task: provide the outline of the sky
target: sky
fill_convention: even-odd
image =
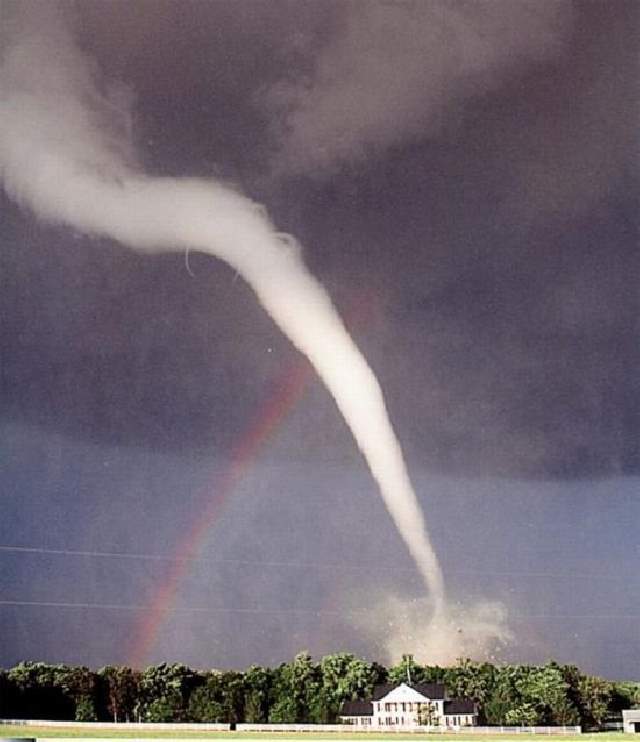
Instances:
[[[54,4],[88,68],[93,86],[77,73],[83,104],[108,124],[108,151],[95,170],[110,171],[112,152],[151,177],[209,179],[262,205],[278,231],[295,236],[304,263],[326,289],[379,382],[442,568],[449,600],[479,618],[499,615],[502,631],[475,653],[495,661],[540,662],[553,658],[611,678],[637,678],[639,659],[640,456],[637,75],[640,10],[635,2],[362,2],[137,0]],[[419,630],[428,620],[421,577],[329,392],[263,308],[239,271],[199,249],[135,250],[98,230],[52,218],[31,196],[32,172],[9,157],[31,131],[73,152],[84,144],[71,114],[54,121],[42,106],[13,133],[0,123],[0,277],[0,493],[0,666],[28,659],[91,665],[178,661],[202,668],[276,664],[307,648],[316,656],[343,650],[386,663],[412,650],[422,661]],[[8,61],[27,21],[52,57],[62,49],[37,3],[2,0],[0,119],[13,121],[20,79]],[[34,54],[26,63],[34,79],[47,79],[47,64]],[[460,646],[472,646],[478,620],[465,624]],[[110,205],[96,198],[85,209],[95,221]],[[54,193],[67,194],[65,171],[53,173]]]

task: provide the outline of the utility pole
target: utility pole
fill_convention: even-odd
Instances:
[[[406,668],[407,678],[407,685],[411,686],[411,667],[413,663],[413,654],[403,654],[402,658]]]

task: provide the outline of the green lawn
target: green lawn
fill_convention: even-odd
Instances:
[[[322,733],[306,732],[302,733],[272,732],[222,732],[186,730],[111,730],[107,725],[92,729],[68,727],[64,728],[56,727],[16,725],[0,725],[0,737],[81,738],[174,739],[192,739],[225,740],[225,742],[241,742],[245,740],[269,742],[280,739],[293,740],[326,740],[340,742],[347,740],[386,740],[398,742],[453,742],[457,740],[464,742],[475,741],[521,742],[532,737],[539,741],[548,740],[568,742],[630,742],[634,736],[617,732],[575,735],[550,735],[506,734],[502,735],[451,733],[446,734],[358,733]]]

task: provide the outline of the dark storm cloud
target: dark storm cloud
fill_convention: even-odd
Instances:
[[[484,82],[485,98],[460,98],[446,54],[436,33],[435,50],[444,55],[437,79],[452,79],[455,95],[435,85],[421,104],[426,115],[441,102],[455,101],[439,130],[425,124],[423,144],[399,144],[418,137],[415,129],[381,127],[394,150],[322,184],[255,182],[282,224],[303,239],[308,259],[338,297],[349,297],[364,284],[384,298],[387,342],[365,335],[405,442],[442,470],[485,467],[501,473],[564,476],[632,470],[637,466],[637,316],[636,183],[629,167],[634,120],[631,61],[637,36],[637,14],[630,3],[620,3],[613,14],[588,4],[540,15],[532,35],[519,12],[514,15],[510,42],[538,58],[505,76],[494,52],[466,57]],[[206,259],[191,256],[198,276],[190,277],[181,258],[139,258],[105,243],[91,250],[66,230],[35,229],[6,202],[3,235],[4,408],[13,416],[76,433],[154,446],[198,446],[232,439],[293,355],[231,273]],[[304,111],[329,105],[328,80],[350,87],[354,79],[322,72],[335,48],[362,61],[356,35],[372,33],[367,55],[392,62],[403,45],[389,36],[375,40],[388,27],[411,34],[411,6],[370,9],[390,16],[360,27],[342,23],[358,5],[278,4],[196,4],[189,13],[173,2],[116,4],[106,19],[102,3],[79,4],[79,36],[123,89],[136,94],[132,127],[144,158],[155,171],[208,173],[214,170],[256,180],[272,146],[270,123],[256,104],[292,73],[283,65],[295,58],[310,83]],[[419,50],[407,50],[393,68],[396,75],[415,74]],[[463,35],[473,35],[474,16],[459,6],[453,13]],[[327,131],[339,126],[344,106],[327,111]],[[481,21],[489,35],[505,29],[491,14]],[[293,129],[291,143],[313,137],[313,130]]]
[[[129,125],[143,165],[155,174],[222,175],[265,203],[278,226],[301,239],[308,263],[329,289],[344,314],[359,295],[374,296],[371,310],[355,328],[356,338],[377,372],[431,525],[453,595],[495,595],[521,614],[551,614],[550,621],[521,618],[515,659],[543,660],[552,655],[613,676],[634,673],[633,624],[590,618],[605,593],[616,613],[633,615],[638,602],[622,583],[634,576],[637,473],[640,465],[638,186],[636,162],[638,3],[577,3],[535,55],[533,44],[510,69],[477,63],[477,89],[436,90],[436,119],[424,119],[421,100],[397,130],[385,112],[382,138],[366,129],[368,156],[359,160],[358,113],[351,103],[316,121],[313,107],[334,100],[327,83],[335,49],[349,60],[348,38],[359,30],[344,21],[359,5],[342,3],[186,2],[83,2],[77,6],[79,39],[116,86],[115,99],[135,101]],[[190,276],[182,254],[140,257],[113,244],[34,224],[31,217],[2,200],[0,234],[2,390],[4,541],[168,554],[198,518],[212,477],[225,469],[225,457],[297,356],[231,271],[205,255],[189,255]],[[310,563],[305,569],[195,567],[179,605],[266,605],[349,609],[349,599],[372,582],[371,572],[336,570],[332,581],[318,567],[331,559],[390,565],[383,587],[415,597],[417,581],[359,458],[329,397],[315,384],[265,448],[253,474],[247,474],[204,550],[210,556]],[[382,648],[344,619],[242,618],[246,641],[240,649],[233,640],[240,618],[172,619],[152,657],[229,665],[281,661],[303,646],[322,653],[346,647],[381,659]],[[113,661],[134,619],[100,614],[104,629],[96,638],[94,614],[3,612],[5,663],[25,658],[101,663]],[[161,571],[63,559],[52,565],[13,556],[3,571],[3,595],[85,600],[102,592],[115,602],[151,597],[164,576]],[[311,179],[300,165],[274,179],[269,169],[317,137],[339,152],[308,152],[307,162],[325,158],[331,165]],[[394,16],[393,4],[382,3],[371,13]],[[515,24],[507,48],[527,33]],[[325,123],[339,128],[347,118],[345,142]],[[507,559],[520,575],[503,576]],[[402,64],[386,79],[398,84]],[[578,615],[568,625],[554,614]],[[540,42],[545,25],[531,29]],[[450,73],[445,55],[441,80]]]
[[[258,170],[265,165],[268,153],[267,138],[272,123],[260,104],[264,91],[285,75],[311,69],[315,50],[335,26],[338,15],[336,2],[317,3],[306,0],[281,0],[275,4],[249,0],[234,3],[164,0],[143,0],[133,3],[122,0],[112,2],[106,23],[104,2],[89,0],[77,4],[79,40],[92,53],[112,79],[127,85],[137,97],[132,125],[147,166],[160,173],[217,176],[241,179],[244,190],[252,190]]]
[[[355,278],[366,260],[368,278],[377,275],[381,292],[389,297],[388,340],[373,339],[367,349],[381,373],[397,418],[407,431],[405,440],[438,468],[566,478],[638,470],[638,369],[639,263],[637,244],[638,180],[632,152],[637,118],[633,68],[638,38],[638,6],[622,3],[612,15],[596,5],[579,5],[564,52],[506,82],[483,100],[468,100],[444,118],[448,125],[436,133],[428,131],[424,143],[395,148],[383,161],[373,155],[362,173],[346,172],[314,192],[333,222],[324,235],[342,255],[342,274]],[[314,218],[308,207],[299,224]]]
[[[282,372],[282,366],[292,363],[293,354],[232,272],[196,254],[189,257],[189,275],[183,254],[162,258],[142,257],[96,240],[88,249],[84,238],[72,239],[67,230],[35,229],[5,201],[5,239],[0,260],[6,288],[0,300],[4,320],[2,386],[4,415],[75,435],[137,446],[188,449],[231,445]],[[211,313],[216,315],[217,323],[209,323]]]
[[[568,2],[477,3],[460,0],[456,2],[382,2],[376,3],[344,2],[338,5],[339,21],[333,34],[319,50],[312,72],[279,82],[267,92],[266,99],[284,118],[280,150],[276,157],[275,169],[315,176],[345,163],[375,158],[395,146],[438,134],[448,111],[454,103],[489,92],[533,63],[558,56],[571,27],[572,7]]]

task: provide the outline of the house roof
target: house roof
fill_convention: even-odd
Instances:
[[[444,684],[433,683],[429,684],[418,684],[410,686],[403,683],[401,685],[389,684],[385,684],[374,686],[372,701],[379,701],[388,697],[392,701],[413,700],[417,701],[426,700],[440,700],[445,698],[445,688]]]
[[[455,698],[444,702],[444,715],[457,714],[472,714],[476,712],[474,700]]]
[[[371,716],[373,713],[373,707],[370,701],[355,700],[357,701],[348,701],[344,703],[340,712],[340,716]]]

